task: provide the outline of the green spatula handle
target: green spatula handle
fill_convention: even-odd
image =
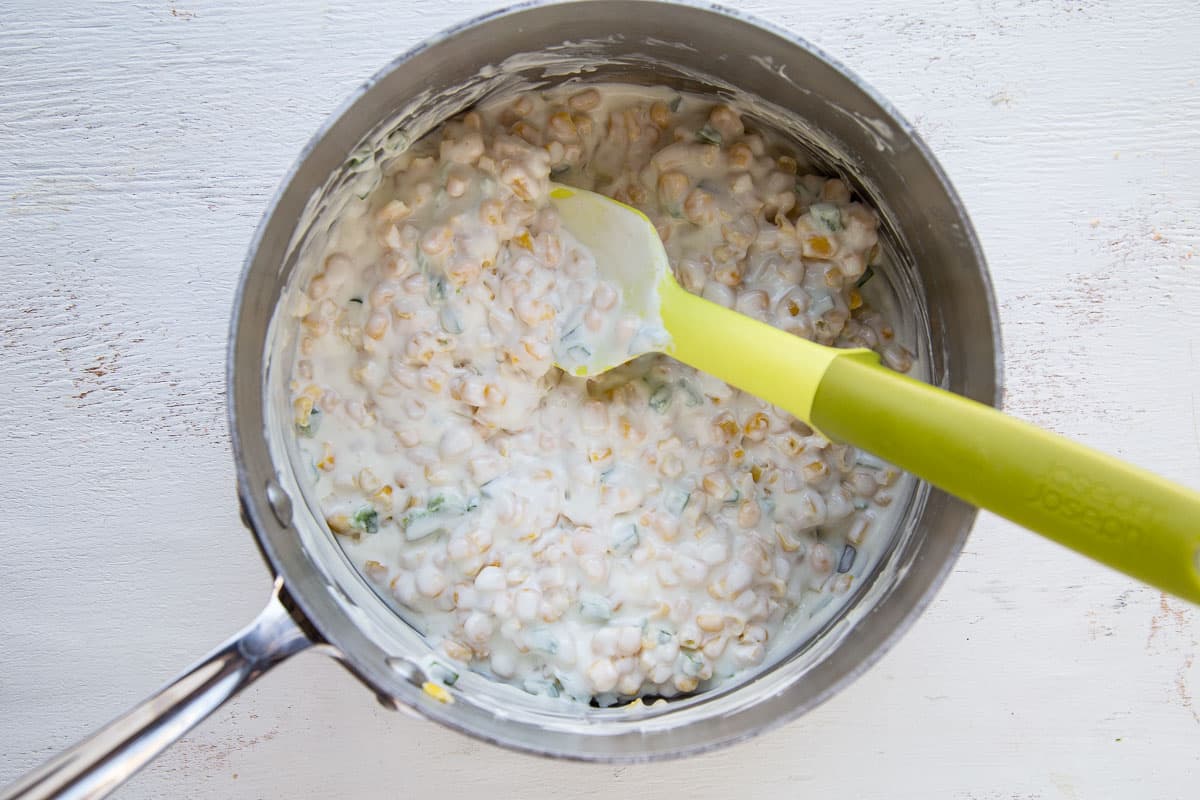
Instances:
[[[835,350],[796,337],[688,293],[669,280],[660,289],[663,320],[674,339],[670,354],[785,409],[833,439],[864,449],[979,507],[984,508],[1158,588],[1200,604],[1200,495],[1137,467],[1005,415],[992,408],[888,370],[868,351]]]
[[[826,435],[862,448],[979,507],[984,508],[1140,580],[1200,604],[1200,495],[1147,471],[998,412],[992,408],[903,376],[861,357],[839,357],[832,362],[821,379],[813,404],[813,424]]]

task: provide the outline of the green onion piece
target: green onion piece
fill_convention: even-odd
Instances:
[[[299,435],[311,438],[316,434],[319,429],[322,418],[322,413],[319,408],[314,406],[309,414],[307,422],[302,425],[297,423],[296,428]]]
[[[445,277],[439,275],[431,281],[429,289],[429,300],[431,304],[437,304],[443,302],[449,294],[449,285]]]
[[[696,138],[700,141],[709,144],[720,146],[723,141],[721,134],[710,125],[706,123],[702,128],[697,131]]]
[[[872,266],[867,266],[863,274],[855,283],[855,287],[860,289],[868,283],[874,276],[875,272]]]
[[[580,595],[580,614],[586,619],[605,622],[612,618],[612,605],[608,599],[597,594],[585,593]]]
[[[693,387],[689,381],[685,380],[679,380],[678,385],[685,396],[685,404],[689,407],[695,407],[701,405],[703,401],[701,394]]]
[[[465,504],[453,503],[444,495],[437,495],[430,499],[424,508],[414,508],[405,513],[400,519],[400,525],[408,541],[416,541],[431,535],[444,532],[451,516],[455,514],[463,514],[478,507],[478,499],[468,500]]]
[[[681,515],[690,500],[690,493],[677,488],[668,491],[664,496],[664,506],[668,512],[676,516]]]
[[[816,292],[813,297],[809,310],[809,316],[815,318],[821,316],[835,307],[835,303],[831,295],[826,292]]]
[[[406,130],[402,127],[397,127],[387,134],[386,139],[386,143],[391,149],[403,151],[408,148],[409,143],[409,138]]]
[[[359,531],[372,534],[378,532],[379,528],[379,515],[375,508],[371,506],[365,506],[354,513],[351,522],[352,527]]]
[[[365,200],[374,191],[381,181],[382,177],[382,172],[376,169],[371,176],[372,178],[370,186],[365,189],[362,193],[355,192],[356,196],[359,200]]]
[[[442,307],[439,313],[439,319],[441,326],[445,332],[454,335],[460,334],[464,331],[464,326],[462,321],[456,310],[447,305]]]
[[[609,549],[613,554],[624,555],[630,553],[637,546],[640,541],[636,524],[628,523],[618,527],[615,532],[614,538],[611,546]]]
[[[672,397],[672,388],[668,385],[663,385],[653,392],[649,399],[649,406],[656,412],[660,414],[664,414],[670,406]]]
[[[423,274],[430,274],[431,266],[427,257],[422,249],[418,247],[416,250],[416,259],[419,271]]]
[[[430,671],[436,673],[433,677],[437,678],[439,682],[448,687],[453,686],[457,681],[459,677],[458,672],[447,666],[439,662],[433,662],[434,669]]]
[[[354,168],[359,166],[366,162],[371,157],[372,153],[370,152],[360,152],[348,159],[346,163],[348,168]]]
[[[407,541],[416,541],[441,532],[445,530],[445,520],[423,509],[413,509],[405,514],[401,519],[401,527],[404,532]]]
[[[684,674],[693,677],[698,676],[703,669],[704,664],[702,658],[694,651],[685,649],[681,649],[680,654],[680,665]]]
[[[546,654],[553,655],[557,653],[559,648],[559,643],[556,637],[548,630],[544,628],[539,628],[529,632],[527,639],[528,643],[531,648],[535,650]]]
[[[809,207],[809,214],[824,227],[828,232],[835,232],[839,231],[843,228],[840,211],[837,206],[829,203],[816,203]]]
[[[676,112],[680,109],[682,102],[683,97],[679,96],[675,96],[669,102],[668,106],[671,112]]]

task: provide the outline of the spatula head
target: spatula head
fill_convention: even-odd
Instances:
[[[616,307],[604,313],[604,322],[599,331],[592,331],[569,318],[554,349],[555,363],[566,372],[579,376],[597,375],[645,353],[663,351],[670,342],[660,311],[660,287],[673,279],[664,246],[654,226],[646,216],[636,209],[601,194],[552,183],[551,203],[559,214],[563,228],[590,252],[595,261],[598,277],[614,285],[620,295]]]

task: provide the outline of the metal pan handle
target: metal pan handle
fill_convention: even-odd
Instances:
[[[106,796],[227,701],[275,665],[314,644],[281,602],[282,581],[278,579],[270,601],[260,615],[250,624],[169,685],[121,717],[34,770],[0,792],[0,800],[41,800],[51,798],[100,798]]]

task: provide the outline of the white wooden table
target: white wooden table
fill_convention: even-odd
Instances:
[[[500,4],[475,1],[233,3],[201,1],[119,3],[7,0],[0,11],[0,520],[0,785],[142,698],[256,613],[268,594],[268,575],[239,519],[224,414],[224,354],[229,308],[247,241],[272,191],[312,131],[359,82],[399,52],[449,24]],[[740,747],[681,762],[619,768],[556,763],[508,753],[378,708],[371,694],[326,658],[303,654],[231,703],[122,790],[127,798],[471,797],[642,798],[820,797],[877,798],[1193,798],[1200,785],[1200,614],[985,514],[934,606],[894,650],[852,688],[795,724]],[[991,263],[1003,317],[1009,410],[1200,489],[1200,14],[1193,3],[909,0],[903,4],[755,0],[743,8],[797,31],[848,64],[913,120],[948,171],[971,211]]]

